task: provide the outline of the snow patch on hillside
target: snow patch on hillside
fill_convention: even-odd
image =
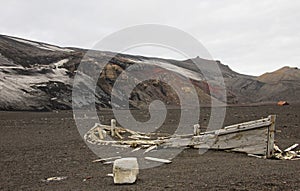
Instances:
[[[55,68],[58,69],[58,67],[64,66],[62,65],[66,63],[70,60],[68,59],[62,59],[64,60],[60,60],[59,62],[54,63]]]
[[[163,62],[155,60],[153,61],[145,60],[142,62],[151,65],[155,65],[165,69],[171,71],[175,72],[183,76],[199,81],[203,80],[200,75],[199,73],[183,68],[166,62]]]
[[[65,48],[61,48],[56,46],[50,45],[39,43],[37,43],[35,42],[22,39],[13,37],[7,37],[13,40],[15,40],[19,42],[28,44],[36,47],[42,49],[52,51],[58,51],[69,52],[73,52],[73,50]]]
[[[13,69],[30,70],[34,69],[27,69],[22,67],[16,66],[0,66],[0,96],[3,101],[14,104],[23,103],[26,98],[33,98],[38,96],[34,94],[42,94],[32,86],[45,86],[46,82],[53,81],[62,82],[62,83],[71,85],[71,81],[66,72],[67,70],[64,68],[57,68],[70,60],[64,59],[52,64],[48,66],[38,67],[39,70],[44,69],[52,69],[53,72],[50,72],[45,74],[41,74],[37,73],[33,75],[28,75],[16,74]]]

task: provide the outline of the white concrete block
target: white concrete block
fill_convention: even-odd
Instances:
[[[138,172],[139,174],[139,169],[137,159],[138,158],[132,157],[128,158],[124,158],[118,159],[114,161],[113,170],[114,183],[117,184],[131,184],[135,182],[137,178]]]

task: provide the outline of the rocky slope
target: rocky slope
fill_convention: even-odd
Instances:
[[[270,102],[282,99],[293,102],[298,101],[297,96],[300,92],[300,69],[286,67],[272,73],[268,73],[258,77],[244,75],[234,72],[227,66],[222,64],[218,61],[213,61],[197,58],[181,61],[120,54],[116,55],[110,52],[94,51],[90,54],[86,55],[87,50],[75,48],[65,48],[43,43],[8,36],[0,35],[0,110],[41,110],[72,109],[72,92],[74,77],[77,73],[78,66],[82,62],[88,63],[88,75],[98,78],[97,87],[94,91],[87,82],[80,83],[80,89],[85,93],[95,93],[96,108],[111,108],[111,92],[114,84],[118,78],[122,86],[119,90],[118,107],[122,107],[123,92],[127,91],[130,80],[136,81],[139,75],[147,77],[153,74],[160,75],[161,80],[153,79],[138,84],[130,94],[129,105],[133,108],[145,108],[154,100],[159,99],[171,107],[181,105],[176,90],[167,84],[174,84],[187,94],[186,99],[191,99],[193,93],[183,80],[185,77],[189,78],[194,87],[201,104],[210,104],[212,99],[224,101],[224,97],[221,92],[223,87],[217,82],[221,76],[210,68],[212,62],[216,62],[222,73],[226,85],[227,97],[227,103],[232,104]],[[77,101],[76,105],[83,107],[93,105],[92,101]],[[194,66],[193,61],[202,64],[201,72]],[[96,69],[100,66],[104,67],[99,75]],[[130,68],[131,72],[130,76],[125,70]],[[137,76],[131,75],[138,70]]]

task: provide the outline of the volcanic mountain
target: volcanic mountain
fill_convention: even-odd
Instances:
[[[227,104],[245,104],[269,102],[276,102],[281,99],[291,102],[298,102],[297,96],[300,92],[300,69],[286,67],[271,73],[267,73],[259,77],[240,74],[231,70],[228,66],[224,65],[219,61],[207,60],[198,57],[192,59],[180,61],[176,60],[129,55],[109,52],[57,46],[9,36],[0,35],[0,110],[45,110],[72,109],[72,89],[78,75],[87,80],[79,81],[75,88],[79,88],[81,95],[93,95],[94,99],[76,99],[73,104],[79,107],[87,107],[95,104],[97,109],[111,107],[112,90],[117,81],[119,85],[115,95],[115,107],[124,107],[124,99],[129,99],[129,107],[134,108],[147,108],[153,100],[160,100],[170,107],[180,106],[180,98],[178,91],[184,92],[184,99],[191,99],[196,94],[200,104],[208,105],[214,100]],[[149,80],[140,81],[141,75]],[[81,63],[85,63],[85,67],[80,70]],[[218,70],[214,70],[212,66],[217,66]],[[199,64],[200,70],[194,63]],[[125,94],[130,90],[130,95]],[[134,89],[130,85],[135,84]],[[91,78],[95,78],[94,82]]]

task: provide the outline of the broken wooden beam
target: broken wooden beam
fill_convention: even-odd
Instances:
[[[158,162],[165,163],[167,164],[172,162],[172,161],[165,159],[156,158],[152,157],[145,157],[146,161],[147,160]]]
[[[292,150],[299,146],[299,144],[295,144],[285,149],[284,152],[287,152]]]

